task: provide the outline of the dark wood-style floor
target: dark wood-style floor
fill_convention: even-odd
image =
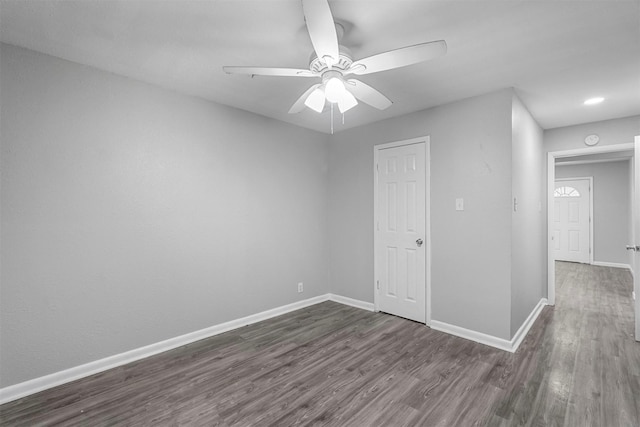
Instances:
[[[409,426],[523,425],[540,426],[640,426],[640,343],[633,341],[633,313],[630,274],[625,270],[568,263],[557,263],[557,307],[546,307],[517,352],[512,354],[429,329],[423,325],[381,313],[372,313],[334,303],[327,302],[218,336],[0,406],[1,425],[150,425],[287,426],[292,425]]]

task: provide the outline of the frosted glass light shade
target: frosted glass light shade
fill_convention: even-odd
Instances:
[[[316,88],[307,98],[305,101],[305,105],[311,109],[319,113],[323,111],[325,103],[325,95],[324,91],[320,88]]]
[[[343,95],[346,91],[344,84],[339,78],[333,77],[326,82],[325,89],[325,94],[328,101],[332,103],[336,103],[340,101],[343,97]]]
[[[338,102],[338,106],[341,113],[343,113],[356,106],[358,103],[355,97],[347,90],[345,90],[343,94],[342,99]]]

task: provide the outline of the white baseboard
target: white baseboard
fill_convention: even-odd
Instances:
[[[374,304],[338,295],[334,294],[329,294],[329,300],[346,305],[365,310],[374,312]]]
[[[431,328],[445,333],[469,340],[503,350],[508,351],[512,351],[510,341],[476,331],[432,319],[431,322]]]
[[[373,304],[329,293],[307,299],[213,326],[166,340],[67,369],[0,389],[0,404],[6,403],[51,388],[92,375],[173,349],[235,329],[275,317],[329,300],[373,312]]]
[[[595,266],[607,267],[618,268],[622,268],[627,269],[631,271],[632,270],[630,265],[628,264],[621,263],[605,262],[595,261],[591,264]]]
[[[443,332],[483,344],[509,352],[515,352],[527,334],[542,310],[547,304],[547,300],[543,297],[534,308],[525,321],[514,335],[512,339],[508,340],[446,323],[431,319],[431,328]]]
[[[166,340],[101,359],[51,374],[13,385],[0,389],[0,404],[4,403],[82,378],[173,349],[238,328],[265,320],[313,305],[329,300],[332,294],[326,294],[279,307],[252,315],[213,326]]]
[[[548,300],[545,298],[541,298],[540,300],[512,338],[511,341],[512,352],[515,352],[518,348],[535,322],[541,312],[546,305],[548,305]]]

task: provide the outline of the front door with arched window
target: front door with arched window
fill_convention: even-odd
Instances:
[[[554,209],[553,240],[556,260],[568,261],[584,263],[590,263],[590,205],[591,191],[590,177],[580,179],[562,179],[556,180],[554,195]]]

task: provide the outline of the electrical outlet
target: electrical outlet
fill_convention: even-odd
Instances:
[[[299,282],[298,285],[298,293],[302,293],[303,291],[303,282]]]

